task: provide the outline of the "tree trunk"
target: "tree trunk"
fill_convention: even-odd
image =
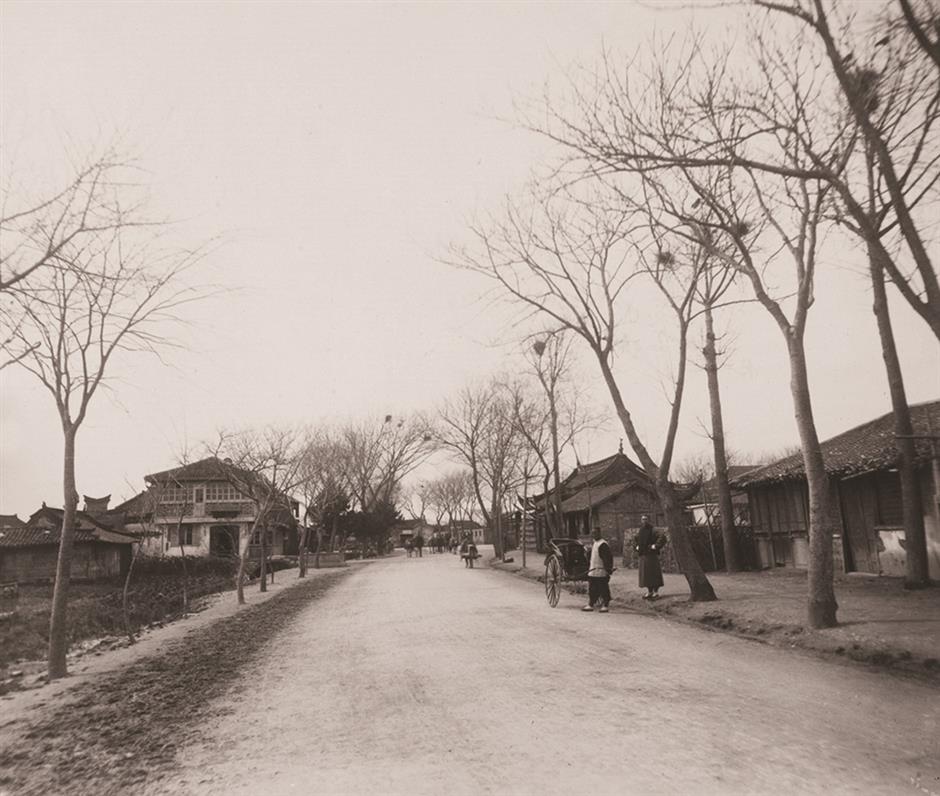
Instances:
[[[307,573],[307,564],[306,553],[307,541],[309,530],[305,525],[301,532],[298,555],[299,553],[299,558],[298,562],[299,568],[299,572],[298,577],[301,578],[305,577]]]
[[[544,517],[545,519],[545,531],[547,535],[546,542],[548,538],[557,537],[556,528],[556,519],[550,495],[550,483],[551,475],[550,471],[546,471],[543,481],[543,495],[545,503]]]
[[[558,439],[558,423],[554,387],[549,391],[551,426],[552,450],[552,464],[554,484],[553,507],[556,520],[556,527],[560,528],[562,520],[562,512],[561,508],[562,498],[560,472],[560,457]]]
[[[129,642],[132,644],[136,641],[135,635],[131,625],[130,616],[128,608],[128,601],[129,587],[135,562],[142,546],[142,542],[138,542],[136,547],[132,547],[132,555],[125,578],[122,593],[122,612],[125,631]]]
[[[673,485],[666,479],[659,477],[655,483],[656,493],[666,518],[670,541],[674,548],[676,560],[689,585],[691,602],[715,601],[717,597],[710,582],[701,567],[687,533],[686,518],[681,502],[677,499]]]
[[[833,584],[833,521],[830,503],[829,482],[814,421],[802,336],[792,330],[787,337],[791,374],[790,384],[795,416],[801,443],[809,500],[808,624],[814,629],[837,626],[837,605]]]
[[[527,530],[528,518],[528,500],[527,496],[528,490],[529,474],[527,469],[523,475],[523,495],[521,521],[521,544],[522,566],[524,570],[526,567]]]
[[[716,480],[726,572],[740,572],[738,545],[730,487],[728,481],[728,467],[725,444],[718,372],[717,354],[711,303],[705,305],[706,342],[703,350],[709,395],[712,426],[712,437]]]
[[[329,552],[335,552],[334,548],[337,534],[338,532],[338,516],[334,515],[332,519],[332,526],[330,538],[329,543]]]
[[[182,525],[183,512],[185,512],[185,508],[183,508],[177,523],[177,537],[180,549],[181,557],[181,566],[183,575],[182,590],[182,610],[184,617],[188,612],[188,573],[186,561],[186,557],[181,533]]]
[[[912,438],[913,430],[901,369],[893,333],[885,287],[884,269],[877,254],[869,247],[870,271],[873,289],[873,311],[877,321],[892,404],[897,447],[900,453],[899,472],[902,494],[906,560],[906,569],[904,585],[905,589],[917,589],[929,587],[930,583],[925,527],[922,511],[921,492],[915,465],[915,444]]]
[[[48,655],[48,680],[54,680],[68,675],[66,657],[68,648],[67,627],[67,607],[78,495],[75,483],[75,442],[78,428],[63,420],[64,440],[63,479],[63,515],[50,620]]]
[[[267,590],[266,556],[267,550],[266,545],[267,529],[266,525],[261,528],[260,535],[260,592],[266,592]]]
[[[654,483],[657,496],[666,518],[671,542],[674,546],[677,563],[689,586],[691,602],[717,600],[714,590],[695,556],[687,531],[685,517],[672,485],[665,476],[661,476],[660,470],[639,438],[610,367],[609,363],[603,352],[595,351],[598,362],[625,433],[644,470]]]
[[[322,525],[317,524],[316,528],[317,544],[313,565],[314,569],[320,569],[320,555],[322,547],[323,537]]]
[[[258,529],[261,513],[260,508],[256,508],[256,516],[251,528],[248,532],[247,537],[242,545],[240,538],[239,565],[236,577],[237,601],[239,605],[245,604],[244,585],[250,541],[254,533]]]
[[[494,533],[494,553],[495,557],[501,560],[503,559],[503,553],[501,519],[501,511],[498,499],[494,496],[491,506],[490,514]]]

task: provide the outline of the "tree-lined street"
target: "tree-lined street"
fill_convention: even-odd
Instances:
[[[112,793],[147,784],[147,793],[535,793],[587,788],[596,792],[705,793],[934,793],[940,791],[940,703],[930,685],[705,632],[628,612],[582,614],[580,596],[564,594],[557,610],[549,609],[539,586],[486,568],[465,571],[452,554],[410,559],[401,556],[360,565],[339,580],[332,572],[284,591],[281,600],[243,609],[228,627],[216,625],[127,669],[79,686],[68,722],[55,721],[54,704],[32,712],[29,727],[12,727],[24,736],[4,760],[17,794],[49,792],[50,765],[67,761],[70,793]],[[126,699],[130,707],[124,712],[98,713]],[[105,737],[103,756],[89,737]]]
[[[940,273],[936,222],[940,188],[940,0],[775,0],[599,3],[109,2],[97,0],[0,1],[0,584],[0,794],[112,794],[865,793],[940,793]]]

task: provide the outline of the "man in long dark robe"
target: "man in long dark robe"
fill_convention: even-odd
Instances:
[[[650,522],[648,516],[643,515],[641,519],[641,525],[635,540],[635,548],[638,555],[639,577],[639,587],[648,589],[643,599],[657,599],[659,589],[664,585],[662,572],[659,559],[659,553],[662,546],[661,540],[655,529]]]

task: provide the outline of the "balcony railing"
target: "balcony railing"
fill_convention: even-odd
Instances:
[[[174,503],[160,503],[157,514],[162,517],[203,517],[210,518],[221,514],[243,516],[253,516],[255,512],[255,505],[250,501],[207,501],[203,503],[192,504]]]

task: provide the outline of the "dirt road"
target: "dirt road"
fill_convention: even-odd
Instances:
[[[485,569],[466,570],[446,554],[415,559],[398,558],[369,564],[304,609],[213,707],[218,719],[176,753],[178,769],[148,792],[212,794],[374,793],[478,794],[483,793],[940,793],[940,692],[926,685],[632,614],[582,614],[578,597],[566,594],[556,610],[549,609],[538,586]]]

